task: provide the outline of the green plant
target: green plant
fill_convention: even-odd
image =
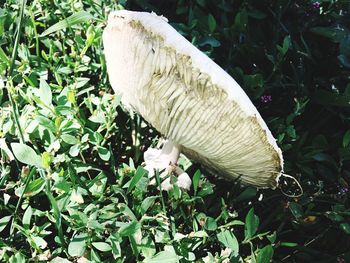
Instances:
[[[349,1],[232,1],[193,0],[149,1],[145,0],[129,1],[21,1],[7,0],[0,11],[0,261],[18,262],[37,261],[68,262],[86,258],[93,262],[152,262],[225,261],[228,257],[231,262],[285,262],[341,262],[349,259],[349,154],[350,139],[349,124],[349,25],[346,18],[349,13]],[[107,79],[101,37],[108,11],[124,7],[155,12],[166,15],[177,29],[230,73],[248,93],[271,128],[284,152],[287,173],[293,174],[301,181],[305,194],[300,198],[287,198],[277,190],[259,190],[211,177],[204,169],[182,157],[180,164],[193,178],[193,187],[189,193],[176,187],[168,193],[159,190],[159,184],[151,185],[144,169],[140,166],[142,153],[149,145],[155,145],[160,136],[139,117],[126,111],[112,92]]]

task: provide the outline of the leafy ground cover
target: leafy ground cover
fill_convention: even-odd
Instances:
[[[350,43],[349,2],[344,0],[300,1],[207,0],[135,1],[23,1],[7,0],[0,10],[0,261],[7,262],[194,262],[350,262],[350,210],[349,206],[350,158],[350,79]],[[146,171],[142,167],[142,153],[148,146],[157,144],[160,136],[138,116],[124,110],[119,97],[113,94],[107,78],[101,36],[109,11],[123,8],[152,11],[165,15],[179,31],[224,68],[240,83],[264,117],[284,152],[286,172],[298,178],[304,190],[303,196],[296,198],[284,196],[279,190],[262,190],[227,182],[211,176],[200,166],[183,157],[180,162],[194,180],[191,190],[187,193],[176,187],[170,192],[160,191],[158,175],[156,185],[150,185]],[[297,193],[295,189],[284,189],[292,194]]]

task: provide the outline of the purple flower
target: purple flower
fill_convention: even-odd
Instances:
[[[320,8],[320,4],[317,0],[317,2],[314,2],[312,5],[313,8],[315,9],[319,9]]]
[[[340,187],[340,192],[343,194],[347,193],[349,190],[347,187],[342,187],[341,189]]]
[[[272,96],[270,95],[263,95],[262,97],[261,95],[261,100],[263,103],[267,103],[272,101]]]
[[[348,193],[349,192],[349,188],[347,186],[339,185],[338,184],[338,188],[339,192],[338,190],[338,195],[344,195]]]

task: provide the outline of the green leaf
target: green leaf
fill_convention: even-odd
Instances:
[[[107,181],[107,177],[105,173],[101,172],[100,172],[98,176],[97,176],[92,180],[90,181],[88,186],[91,193],[92,194],[95,196],[103,196]]]
[[[206,8],[206,0],[196,0],[195,2],[200,6],[203,8]]]
[[[2,232],[5,228],[9,222],[11,220],[12,216],[4,216],[6,217],[2,217],[0,220],[0,232]]]
[[[50,153],[47,152],[43,152],[41,158],[42,156],[42,164],[43,168],[47,169],[49,168],[52,161],[52,158]]]
[[[263,19],[268,15],[256,9],[251,9],[253,10],[249,10],[248,13],[249,16],[256,19]]]
[[[36,154],[36,153],[31,147],[21,143],[11,143],[11,147],[14,154],[17,160],[25,164],[32,165],[41,168],[42,166],[42,160],[40,156]]]
[[[9,12],[5,10],[7,9],[0,8],[0,35],[3,35],[4,31],[5,24],[8,13]]]
[[[102,262],[101,258],[97,252],[93,249],[91,249],[91,254],[90,252],[91,260],[92,262]]]
[[[276,231],[271,234],[266,236],[267,238],[270,242],[272,244],[276,241],[277,235],[276,236]]]
[[[175,263],[179,262],[179,258],[178,257],[175,253],[176,252],[170,251],[161,251],[152,257],[144,260],[145,263]]]
[[[341,41],[346,36],[347,32],[345,29],[338,26],[336,27],[314,27],[310,29],[311,32],[316,34],[330,39],[331,41],[336,42],[336,43]]]
[[[148,171],[143,168],[144,167],[139,166],[137,169],[135,174],[131,180],[127,190],[127,194],[128,193],[133,190],[136,185],[140,180],[147,172]]]
[[[283,46],[281,48],[278,44],[277,46],[277,50],[278,49],[282,56],[283,57],[287,52],[289,48],[291,43],[291,39],[289,35],[285,37],[283,42]]]
[[[29,229],[32,215],[33,215],[33,211],[31,207],[32,206],[28,206],[28,207],[25,212],[22,219],[22,223],[24,227],[24,228]]]
[[[221,242],[226,248],[230,248],[231,249],[234,256],[237,256],[239,253],[239,244],[236,237],[235,236],[232,232],[228,230],[224,230],[224,231],[217,234],[217,237],[220,243]]]
[[[121,251],[120,242],[122,241],[117,234],[111,234],[111,235],[108,240],[111,244],[112,252],[114,259],[119,258],[121,255]]]
[[[295,218],[295,219],[299,219],[303,216],[303,212],[302,208],[300,204],[294,202],[290,202],[289,204],[289,208]]]
[[[78,139],[75,137],[71,135],[67,134],[63,134],[62,133],[61,138],[65,143],[72,145],[75,145],[80,143]]]
[[[271,260],[273,255],[273,249],[271,245],[268,245],[266,246],[260,250],[258,256],[257,255],[256,261],[260,263],[270,263]]]
[[[69,211],[70,219],[74,222],[74,226],[80,227],[84,227],[86,226],[88,222],[88,218],[86,214],[80,211],[70,208],[66,209]],[[73,191],[73,193],[77,193],[77,191]],[[73,199],[71,195],[70,199]]]
[[[73,104],[77,103],[76,102],[76,91],[74,90],[69,90],[67,93],[67,97],[68,101],[72,103]],[[68,74],[70,74],[69,72]]]
[[[141,213],[144,214],[145,214],[150,207],[153,206],[154,203],[157,198],[159,198],[159,196],[150,196],[146,198],[142,201],[141,206]]]
[[[110,157],[111,157],[111,153],[110,152],[107,148],[99,146],[97,148],[99,157],[103,160],[105,161],[109,161]]]
[[[208,237],[208,235],[205,231],[199,230],[201,231],[197,231],[192,234],[191,237],[195,237],[200,238]]]
[[[203,46],[208,45],[214,48],[217,47],[219,47],[221,44],[218,40],[211,36],[207,36],[209,37],[204,37],[199,41],[198,45],[202,47]]]
[[[130,220],[136,220],[136,217],[132,210],[125,204],[121,203],[120,202],[119,207],[120,212],[121,212],[128,217],[132,219]]]
[[[346,86],[344,91],[344,95],[350,96],[350,81]]]
[[[146,258],[151,258],[156,252],[156,248],[154,243],[151,237],[149,236],[147,236],[143,238],[141,242],[141,247],[142,255]]]
[[[264,79],[262,75],[260,74],[253,74],[251,75],[244,75],[244,85],[248,92],[252,93],[253,97],[256,98],[260,97],[263,94],[264,90],[263,85],[264,87]]]
[[[103,252],[107,252],[112,250],[112,248],[108,243],[102,242],[92,242],[92,246],[93,246],[98,250]]]
[[[10,61],[6,54],[0,46],[0,61],[6,63],[7,67],[8,66],[10,65]]]
[[[38,116],[34,119],[37,120],[40,125],[46,128],[52,132],[52,133],[56,133],[56,127],[53,121],[43,116]]]
[[[0,150],[2,150],[2,154],[4,154],[10,161],[14,160],[14,157],[6,142],[7,141],[3,138],[0,138]]]
[[[243,192],[239,194],[239,195],[236,199],[235,201],[238,202],[240,202],[252,199],[253,198],[257,195],[257,188],[255,187],[247,187]]]
[[[350,235],[350,224],[348,223],[342,223],[341,222],[340,227],[346,234]]]
[[[349,130],[344,134],[342,142],[342,146],[345,148],[349,145],[350,141],[350,130]]]
[[[217,224],[214,218],[210,217],[207,217],[204,227],[206,227],[204,228],[210,231],[215,231],[217,228]]]
[[[72,263],[72,261],[67,260],[67,259],[59,257],[57,257],[53,258],[50,262],[49,260],[49,263]]]
[[[51,89],[47,82],[42,78],[40,78],[40,85],[39,92],[39,96],[42,102],[49,106],[52,104],[52,94]]]
[[[346,94],[341,94],[333,92],[331,92],[323,90],[317,90],[312,97],[313,102],[323,105],[330,106],[346,107],[350,107],[350,96]]]
[[[350,57],[345,55],[346,54],[340,54],[338,57],[338,58],[342,65],[348,68],[350,68]]]
[[[52,33],[58,31],[65,29],[74,25],[89,21],[90,20],[95,18],[89,13],[85,11],[81,11],[79,12],[74,14],[67,18],[63,20],[58,22],[47,29],[39,36],[43,37]]]
[[[69,154],[73,157],[79,156],[78,155],[80,151],[80,144],[76,144],[74,145],[71,147],[70,146]]]
[[[201,174],[200,170],[197,170],[194,175],[192,180],[193,184],[194,192],[197,193],[198,188]]]
[[[18,252],[15,253],[14,256],[12,256],[9,260],[10,263],[26,263],[27,261],[25,257],[22,253],[18,251]]]
[[[338,153],[341,159],[344,160],[350,160],[350,147],[345,147],[347,148],[340,148],[338,149]]]
[[[259,224],[259,219],[254,213],[254,208],[251,208],[246,216],[245,221],[245,240],[247,240],[254,236],[258,228]]]
[[[37,236],[33,236],[32,238],[36,246],[42,249],[46,248],[47,246],[47,242],[41,237]]]
[[[335,165],[336,167],[337,165],[335,161],[332,157],[331,155],[324,153],[317,153],[313,155],[312,158],[317,161],[322,162],[327,162]]]
[[[68,249],[68,253],[70,256],[77,257],[81,257],[84,253],[86,249],[87,244],[88,234],[86,233],[81,233],[77,235],[76,235],[69,244]]]
[[[41,178],[37,178],[36,180],[30,182],[26,188],[24,194],[24,196],[28,197],[33,196],[39,193],[44,189],[45,185],[45,180]]]
[[[214,192],[213,187],[213,185],[208,182],[207,182],[203,184],[200,191],[198,192],[198,196],[204,197],[205,196],[212,194]]]
[[[282,247],[294,247],[298,246],[298,243],[290,242],[281,242],[280,245]]]
[[[94,231],[99,232],[103,232],[105,230],[105,226],[101,224],[96,220],[88,220],[87,223],[87,227],[91,229],[94,229]]]
[[[130,236],[136,233],[136,232],[140,227],[140,223],[136,221],[131,221],[130,223],[126,224],[120,228],[118,232],[120,236]]]
[[[216,28],[216,21],[213,15],[211,14],[209,14],[208,17],[208,27],[210,32],[214,32]]]
[[[338,57],[338,58],[342,64],[346,67],[350,68],[350,34],[348,34],[345,38],[341,40],[339,47],[339,50],[340,54]]]
[[[236,16],[235,17],[235,21],[234,25],[237,30],[240,31],[245,31],[246,28],[248,23],[248,15],[245,9],[241,10],[243,11],[238,12]]]

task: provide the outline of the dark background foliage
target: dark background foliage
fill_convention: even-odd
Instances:
[[[305,194],[299,199],[289,199],[272,193],[264,204],[256,202],[256,210],[264,220],[261,228],[273,226],[280,231],[279,238],[299,243],[293,254],[298,260],[326,260],[350,249],[350,238],[348,187],[350,180],[350,150],[349,146],[350,136],[350,24],[350,1],[221,1],[199,0],[193,1],[135,1],[128,3],[128,7],[135,10],[154,11],[159,14],[164,14],[176,28],[234,77],[245,90],[267,122],[283,151],[285,160],[285,172],[293,175],[301,181]],[[291,214],[282,212],[290,210]]]
[[[37,165],[31,160],[17,158],[20,162],[6,158],[6,149],[1,144],[0,209],[0,260],[16,262],[54,258],[59,256],[73,261],[84,256],[92,261],[116,262],[131,262],[163,257],[163,250],[170,259],[180,255],[181,262],[200,260],[210,252],[216,259],[223,260],[222,251],[227,247],[239,252],[240,258],[233,253],[229,256],[231,261],[269,262],[273,252],[273,262],[350,262],[350,209],[349,204],[350,156],[350,3],[346,0],[296,1],[217,0],[121,1],[29,1],[25,7],[23,27],[19,39],[17,60],[11,60],[18,30],[20,3],[8,0],[0,10],[0,136],[8,144],[21,141],[14,111],[18,111],[24,131],[24,142],[34,150],[43,164]],[[285,172],[298,179],[304,191],[301,197],[288,197],[280,190],[263,190],[232,183],[211,176],[198,164],[183,163],[194,182],[193,188],[188,194],[175,187],[174,191],[161,194],[156,186],[148,186],[147,176],[139,166],[142,162],[142,153],[150,144],[156,144],[159,136],[136,115],[130,116],[119,103],[108,83],[101,41],[101,36],[107,13],[122,6],[129,10],[152,11],[165,16],[176,29],[229,73],[247,93],[267,123],[283,151],[285,162]],[[45,36],[40,35],[51,26],[82,10],[92,14],[93,18],[83,19],[72,26],[65,26]],[[281,181],[282,190],[294,196],[299,194],[297,186],[290,180]],[[141,233],[143,245],[138,243],[133,237]],[[149,224],[144,222],[144,215],[148,216]],[[186,234],[180,238],[175,234]]]

